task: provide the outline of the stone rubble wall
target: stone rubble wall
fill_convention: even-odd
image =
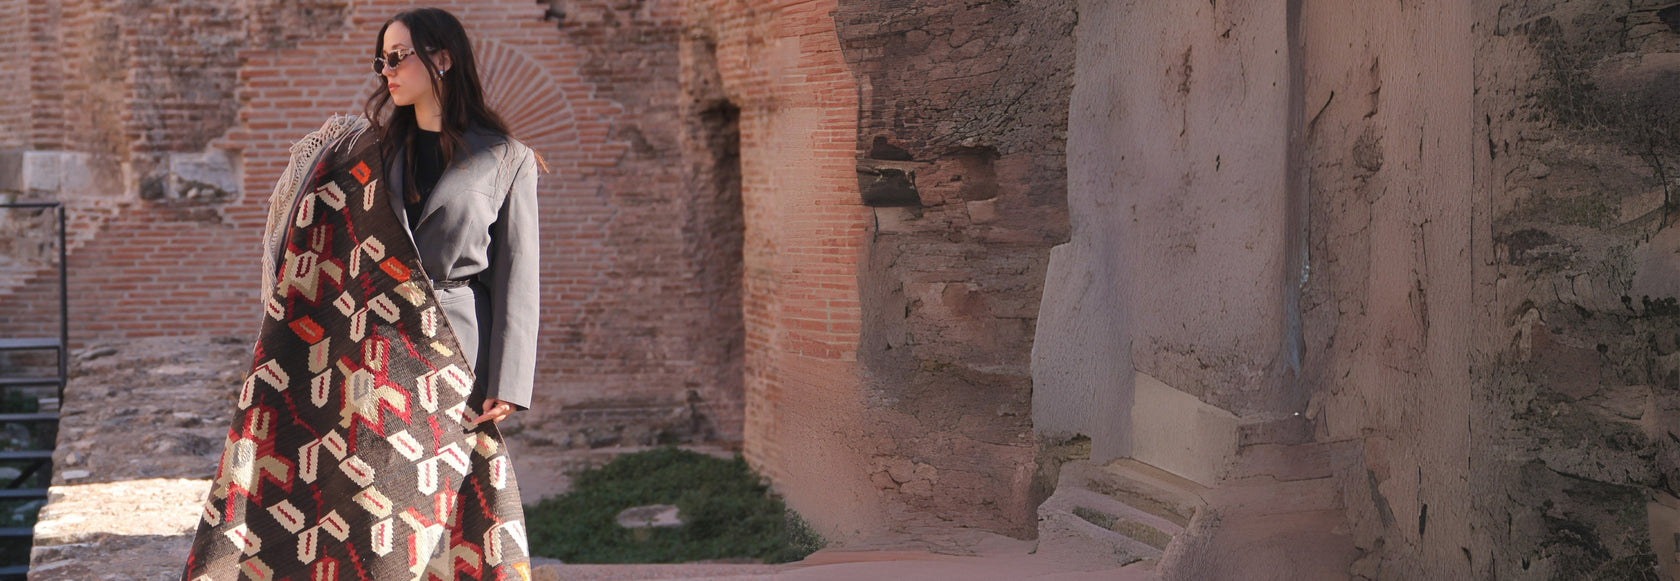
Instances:
[[[864,306],[859,359],[869,404],[864,432],[880,442],[869,454],[870,479],[903,528],[948,521],[1021,538],[1034,538],[1038,528],[1036,508],[1054,485],[1039,480],[1038,439],[1033,430],[1031,359],[1049,248],[1068,239],[1066,140],[1074,55],[1074,2],[976,3],[842,0],[833,14],[847,66],[859,80],[862,98],[856,135],[858,190],[870,193],[901,171],[906,204],[872,208],[858,278]]]
[[[1680,576],[1675,544],[1680,448],[1675,439],[1680,401],[1680,357],[1675,357],[1676,284],[1675,173],[1680,143],[1668,136],[1677,119],[1672,107],[1680,81],[1680,22],[1670,4],[1645,1],[1616,4],[1575,1],[1472,3],[1475,19],[1475,235],[1476,344],[1473,352],[1470,436],[1470,574],[1519,579],[1578,578],[1634,578],[1648,572],[1668,580]]]
[[[120,571],[128,579],[165,580],[179,577],[220,457],[239,385],[250,364],[250,345],[237,337],[153,338],[90,346],[77,354],[62,406],[50,499],[40,512],[31,559],[31,580],[84,580]]]

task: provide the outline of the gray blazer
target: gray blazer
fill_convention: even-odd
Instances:
[[[468,286],[437,290],[438,300],[477,378],[476,390],[526,409],[531,403],[539,319],[539,248],[536,192],[537,172],[535,154],[520,141],[473,126],[463,135],[468,154],[443,172],[414,225],[409,225],[402,198],[404,169],[400,150],[387,176],[392,208],[411,234],[427,277],[433,280],[472,279]]]

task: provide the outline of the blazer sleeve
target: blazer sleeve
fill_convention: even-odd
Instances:
[[[521,147],[512,161],[516,166],[510,188],[491,228],[492,252],[490,268],[491,314],[489,344],[481,374],[487,381],[487,397],[506,401],[523,409],[529,407],[532,395],[539,323],[539,247],[536,185],[537,172],[534,154],[527,148]]]

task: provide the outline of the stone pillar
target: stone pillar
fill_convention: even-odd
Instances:
[[[1041,433],[1081,433],[1093,437],[1093,460],[1130,456],[1171,469],[1199,482],[1212,483],[1235,450],[1237,417],[1285,413],[1306,403],[1284,380],[1291,375],[1286,328],[1288,223],[1289,69],[1285,5],[1080,2],[1079,53],[1069,133],[1070,213],[1073,217],[1073,241],[1056,250],[1035,357],[1035,421]]]

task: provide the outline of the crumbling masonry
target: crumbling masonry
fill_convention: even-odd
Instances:
[[[861,545],[964,529],[1134,551],[1171,579],[1251,578],[1255,570],[1379,579],[1533,579],[1680,575],[1680,337],[1680,230],[1674,227],[1680,144],[1670,133],[1680,84],[1680,8],[1665,3],[1519,0],[1213,2],[841,0],[484,0],[439,2],[462,16],[477,40],[492,100],[554,170],[541,181],[544,303],[538,402],[511,430],[514,445],[537,451],[697,441],[733,444],[835,543]],[[162,335],[252,335],[258,233],[289,143],[333,113],[360,111],[373,30],[407,1],[0,0],[17,25],[0,33],[5,83],[0,89],[0,184],[9,198],[62,200],[71,207],[72,339],[80,345]],[[0,217],[0,335],[28,334],[51,321],[52,281],[29,215]]]

